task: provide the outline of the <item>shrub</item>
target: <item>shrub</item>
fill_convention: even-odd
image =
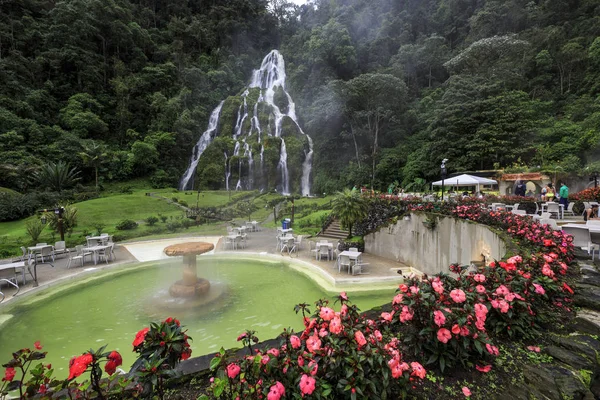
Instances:
[[[178,203],[184,207],[188,207],[188,203],[184,200],[182,200]]]
[[[174,232],[181,228],[182,226],[182,224],[178,221],[171,221],[166,224],[167,231],[168,229],[170,232]]]
[[[119,230],[130,230],[134,229],[138,227],[138,225],[135,221],[127,219],[126,219],[124,220],[123,220],[116,225],[116,229]]]
[[[45,227],[45,225],[37,218],[33,220],[26,223],[26,229],[27,233],[30,237],[33,243],[37,242],[41,233]]]
[[[180,361],[188,359],[192,352],[188,341],[189,337],[178,320],[170,317],[159,324],[151,323],[149,328],[144,328],[137,333],[133,343],[134,351],[139,354],[138,358],[132,366],[131,371],[144,385],[149,387],[148,394],[158,393],[158,397],[162,400],[164,393],[164,382],[175,375],[175,369]]]
[[[120,193],[125,194],[132,194],[133,192],[133,187],[128,185],[129,186],[124,186],[120,189]]]
[[[417,362],[408,362],[399,352],[400,341],[389,334],[388,323],[370,320],[363,314],[359,314],[357,307],[349,304],[347,296],[343,293],[338,297],[341,303],[340,312],[335,312],[326,301],[321,300],[316,303],[316,311],[310,318],[304,314],[308,312],[306,303],[296,306],[296,312],[303,312],[305,329],[301,334],[285,331],[282,335],[283,340],[280,346],[261,351],[251,348],[258,340],[252,331],[243,332],[238,338],[247,347],[250,355],[237,362],[230,362],[222,350],[211,362],[211,368],[217,372],[212,386],[213,394],[218,398],[272,398],[269,392],[288,393],[286,398],[298,398],[307,394],[314,398],[338,399],[375,398],[403,398],[410,386],[426,376],[426,370]]]
[[[179,199],[176,197],[172,197],[172,202],[177,203],[179,202]]]
[[[146,218],[145,222],[146,220],[147,225],[152,226],[153,226],[160,220],[155,216],[149,216],[151,217]]]
[[[102,234],[102,232],[106,225],[104,223],[98,222],[99,223],[94,223],[93,225],[96,230],[96,235],[98,236]]]
[[[78,214],[78,210],[75,206],[67,204],[63,206],[59,204],[56,208],[63,207],[62,218],[63,231],[69,235],[72,235],[73,229],[77,226]],[[59,217],[54,211],[53,209],[48,212],[44,213],[44,217],[45,216],[52,231],[58,233],[59,229],[58,223]],[[98,232],[102,229],[104,226],[103,224]]]
[[[158,214],[159,217],[163,224],[164,223],[167,221],[168,217],[160,214]]]

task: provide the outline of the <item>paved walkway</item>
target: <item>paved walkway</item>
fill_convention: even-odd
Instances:
[[[207,241],[215,244],[214,253],[236,257],[240,255],[247,257],[256,256],[291,261],[291,264],[313,277],[321,277],[316,281],[323,282],[331,290],[338,288],[342,290],[349,285],[353,286],[362,285],[366,288],[381,284],[393,285],[402,282],[402,274],[407,275],[414,272],[410,267],[395,261],[363,253],[363,262],[370,264],[364,267],[364,274],[350,275],[346,270],[338,271],[335,260],[315,260],[314,253],[310,252],[311,245],[310,241],[315,242],[315,238],[304,240],[300,251],[292,254],[279,252],[276,248],[276,230],[263,228],[258,232],[252,232],[248,234],[247,248],[236,250],[224,249],[222,236],[201,237],[197,236],[182,236],[178,238],[133,242],[127,242],[118,244],[115,249],[116,259],[108,264],[101,262],[95,265],[87,259],[83,267],[78,263],[74,262],[68,270],[68,256],[61,256],[52,263],[53,267],[47,264],[38,265],[37,270],[39,287],[33,287],[33,279],[27,273],[27,282],[24,286],[19,280],[20,290],[17,297],[28,292],[99,270],[129,263],[162,259],[167,258],[162,251],[168,245],[193,241]],[[6,296],[3,304],[10,302],[15,289],[4,284],[0,289]],[[9,262],[11,260],[2,260],[0,263]]]

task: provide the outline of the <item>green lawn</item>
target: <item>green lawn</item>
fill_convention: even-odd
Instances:
[[[86,235],[95,234],[98,228],[103,232],[115,235],[118,240],[167,237],[185,234],[213,235],[223,233],[223,223],[205,224],[171,232],[166,229],[167,223],[174,221],[184,221],[185,211],[171,201],[175,197],[178,202],[185,201],[189,206],[212,207],[230,207],[235,210],[240,201],[244,199],[252,200],[257,209],[251,214],[250,219],[262,222],[272,217],[273,209],[270,204],[283,197],[275,193],[262,194],[255,192],[204,191],[198,192],[179,192],[174,189],[150,189],[142,186],[146,181],[135,181],[131,184],[124,183],[111,186],[102,192],[102,197],[73,204],[78,210],[78,223],[72,235],[66,238],[69,247],[84,243]],[[294,227],[300,234],[314,234],[320,230],[320,220],[330,212],[314,209],[329,202],[331,197],[326,198],[303,198],[295,201],[296,210],[304,209],[303,213],[296,213]],[[41,217],[37,215],[23,220],[0,223],[0,256],[15,255],[19,254],[19,246],[30,246],[31,240],[26,231],[26,223]],[[279,226],[282,218],[291,218],[291,202],[287,202],[277,217],[277,221],[271,221],[267,226]],[[135,220],[139,225],[136,229],[123,231],[116,230],[116,224],[125,219]],[[42,233],[38,241],[52,243],[61,239],[47,227]],[[168,218],[165,224],[161,220],[153,226],[148,226],[145,222],[146,218],[153,216],[159,217],[159,214]],[[244,221],[248,219],[248,215],[238,215],[235,220]],[[131,194],[120,193],[125,189],[132,190]],[[147,193],[152,193],[159,197],[148,196]]]

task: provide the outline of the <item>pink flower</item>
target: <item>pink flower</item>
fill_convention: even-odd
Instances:
[[[355,339],[358,344],[359,348],[367,344],[367,342],[365,338],[363,333],[360,331],[356,331],[354,335]]]
[[[34,344],[35,349],[40,350],[42,349],[42,344],[41,346],[40,341],[36,341]]]
[[[388,362],[388,365],[391,371],[392,375],[392,377],[396,379],[402,376],[402,375],[404,371],[401,365],[398,360],[395,358]]]
[[[319,350],[321,346],[321,341],[317,335],[313,333],[306,341],[306,347],[309,352],[313,353]]]
[[[392,303],[393,305],[397,304],[401,304],[403,300],[403,295],[402,293],[398,293],[393,299]]]
[[[531,351],[539,353],[542,350],[539,347],[535,346],[528,346],[527,349]]]
[[[403,293],[407,293],[408,291],[408,286],[404,284],[401,284],[400,283],[399,288]]]
[[[270,387],[270,390],[267,396],[267,400],[280,400],[281,397],[285,395],[285,389],[283,385],[278,380],[274,385]]]
[[[322,319],[326,321],[329,321],[334,318],[335,314],[334,310],[330,308],[326,307],[321,307],[320,314],[319,314]]]
[[[554,275],[554,271],[550,268],[548,264],[544,264],[543,268],[542,269],[542,274],[543,274],[551,278],[553,278],[555,274]]]
[[[487,307],[484,304],[478,303],[474,306],[475,313],[477,318],[485,317],[488,312],[488,311]]]
[[[409,309],[408,306],[403,306],[402,311],[400,315],[400,321],[403,323],[412,320],[414,315],[414,312]]]
[[[467,397],[470,397],[471,396],[471,392],[468,387],[467,388],[466,386],[462,388],[462,390],[463,394]]]
[[[444,290],[443,284],[441,282],[437,281],[433,281],[432,284],[432,286],[435,292],[436,292],[439,294],[443,294]]]
[[[410,290],[412,294],[418,294],[419,290],[418,286],[414,285],[410,287]]]
[[[435,311],[434,312],[434,323],[439,327],[443,326],[445,324],[446,320],[445,316],[442,311],[437,310]]]
[[[476,291],[481,294],[485,293],[486,292],[486,288],[485,287],[481,285],[477,285],[476,287]]]
[[[380,331],[379,330],[375,330],[373,334],[373,335],[377,341],[381,341],[383,338],[383,337]]]
[[[338,334],[342,332],[343,328],[343,326],[340,317],[335,316],[331,321],[329,325],[329,329],[332,334]]]
[[[445,344],[446,343],[452,338],[451,333],[448,329],[444,328],[440,328],[437,333],[437,337],[439,341]]]
[[[293,348],[295,349],[301,346],[301,341],[296,335],[292,335],[290,338],[290,341]]]
[[[509,293],[510,293],[510,291],[506,286],[502,285],[496,289],[496,294],[501,295],[505,295]]]
[[[348,301],[348,297],[346,292],[344,291],[345,292],[340,292],[340,299],[346,301]]]
[[[473,277],[476,282],[481,282],[479,283],[485,282],[486,278],[484,275],[480,274],[477,274]]]
[[[485,373],[489,372],[492,368],[492,366],[490,365],[482,366],[476,365],[476,369],[481,372]]]
[[[499,351],[497,347],[489,344],[488,342],[486,345],[486,347],[487,351],[492,355],[497,356],[499,355]]]
[[[381,318],[384,320],[389,322],[393,320],[392,319],[394,314],[393,310],[391,313],[386,312],[382,312],[381,314]]]
[[[450,296],[455,303],[461,303],[465,301],[466,301],[466,296],[464,292],[460,289],[455,289],[450,292]]]
[[[453,334],[458,335],[461,331],[461,329],[458,324],[455,324],[453,325],[451,330]]]
[[[411,364],[410,365],[413,371],[410,376],[416,376],[422,379],[425,378],[426,374],[426,370],[424,368],[420,363],[416,362],[411,362]]]
[[[268,350],[267,353],[268,354],[272,355],[274,357],[279,357],[280,352],[279,351],[277,348],[272,348]]]
[[[302,397],[306,394],[311,395],[315,389],[316,380],[310,376],[306,374],[303,374],[301,378],[300,384],[300,388]]]
[[[236,364],[232,363],[227,366],[227,373],[228,377],[232,379],[236,377],[240,372],[240,367]]]
[[[541,285],[534,283],[533,284],[533,285],[535,289],[535,293],[538,294],[543,295],[545,294],[545,290]]]

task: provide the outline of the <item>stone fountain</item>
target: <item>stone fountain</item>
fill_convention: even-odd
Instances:
[[[183,256],[183,265],[182,278],[171,284],[167,293],[155,295],[152,305],[155,309],[182,312],[192,312],[195,314],[200,314],[222,306],[227,297],[228,288],[226,284],[219,282],[211,282],[203,277],[198,277],[197,268],[197,256],[208,252],[214,249],[213,243],[199,242],[188,242],[169,246],[164,249],[164,253],[168,256],[172,257],[179,256]]]
[[[172,284],[169,289],[169,293],[174,297],[191,298],[204,296],[210,291],[210,282],[203,278],[198,278],[196,268],[197,264],[196,260],[197,256],[208,252],[214,249],[214,244],[203,242],[188,242],[169,246],[164,249],[164,253],[168,256],[183,256],[183,278]]]

